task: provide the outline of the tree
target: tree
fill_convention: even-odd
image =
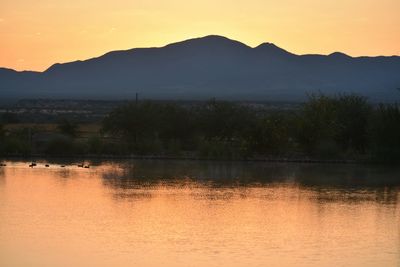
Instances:
[[[137,139],[146,138],[156,138],[158,123],[160,123],[161,111],[158,105],[151,102],[143,102],[139,103],[130,103],[115,109],[103,120],[103,131],[119,135],[131,142],[136,142]]]
[[[239,104],[228,102],[224,102],[210,101],[199,109],[199,124],[204,137],[209,140],[214,139],[229,141],[245,138],[251,128],[255,126],[255,113],[249,108]]]
[[[4,138],[5,134],[5,132],[4,125],[0,123],[0,138]]]
[[[72,122],[67,119],[62,119],[58,124],[57,129],[62,133],[71,137],[76,137],[77,133],[78,125]]]
[[[255,151],[262,154],[280,154],[286,152],[288,148],[291,144],[291,130],[292,118],[291,114],[275,113],[270,114],[264,114],[258,118],[256,126],[253,128],[249,138],[251,138],[252,148]]]
[[[371,140],[372,150],[373,155],[378,158],[384,160],[400,160],[400,106],[397,104],[381,104],[373,113],[370,130],[369,131],[369,136]]]
[[[344,151],[348,151],[350,150],[359,153],[365,153],[368,143],[368,122],[372,108],[364,96],[353,95],[340,95],[334,99],[336,107],[335,110],[335,139]]]
[[[305,151],[309,154],[315,153],[319,145],[333,141],[334,139],[336,128],[336,106],[333,98],[320,94],[311,94],[308,101],[304,104],[296,121],[297,125],[296,138]]]
[[[332,97],[319,94],[310,95],[309,101],[304,104],[302,111],[298,120],[298,132],[297,136],[298,140],[309,154],[315,152],[322,147],[325,151],[328,147],[333,151],[338,152],[339,148],[342,152],[348,152],[365,153],[368,142],[367,134],[368,130],[368,120],[371,110],[371,106],[364,97],[355,95],[337,95]]]

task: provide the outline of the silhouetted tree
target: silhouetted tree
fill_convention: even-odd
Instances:
[[[343,152],[349,152],[364,153],[367,146],[367,140],[368,120],[371,110],[371,106],[364,97],[353,95],[338,95],[331,97],[320,94],[310,95],[309,101],[304,104],[298,123],[298,132],[297,136],[299,141],[308,153],[318,152],[317,149],[330,149],[334,152],[338,152],[339,148]]]
[[[292,129],[293,119],[291,114],[275,113],[267,114],[260,116],[255,127],[253,128],[250,136],[253,150],[261,154],[271,154],[269,155],[285,153],[292,144],[293,139],[291,135],[292,135]]]
[[[156,126],[158,119],[160,115],[159,110],[157,105],[150,102],[145,102],[141,103],[130,103],[126,105],[119,107],[114,110],[104,119],[103,123],[103,127],[104,131],[123,136],[129,140],[132,141],[139,137],[145,137],[154,138],[156,130]]]
[[[370,140],[372,148],[372,152],[374,155],[376,157],[383,160],[400,160],[400,106],[397,104],[381,104],[374,112],[371,120],[370,133]]]
[[[166,141],[171,140],[185,140],[191,138],[194,133],[196,127],[195,122],[196,124],[195,118],[196,119],[194,112],[190,109],[184,108],[175,104],[166,104],[160,106],[160,115],[159,119],[158,126],[160,138]]]
[[[358,153],[364,153],[367,147],[368,135],[368,121],[372,108],[365,97],[354,95],[340,95],[333,100],[336,106],[335,111],[336,111],[335,122],[335,139],[344,151],[348,151],[351,150]]]
[[[78,125],[75,123],[67,119],[63,119],[58,123],[57,128],[60,132],[71,137],[75,137],[77,134]]]
[[[310,154],[314,153],[321,144],[333,141],[336,133],[336,115],[337,107],[333,98],[320,94],[310,94],[308,102],[305,103],[297,120],[297,139],[305,151]]]
[[[202,133],[206,139],[232,140],[235,138],[242,138],[249,134],[250,127],[254,127],[256,119],[255,114],[251,109],[245,106],[229,102],[218,102],[213,100],[201,107],[199,111],[199,122]]]
[[[0,138],[4,138],[5,134],[5,132],[4,125],[0,123]]]
[[[327,96],[320,94],[312,94],[299,111],[284,112],[269,111],[237,103],[212,101],[188,108],[181,105],[150,102],[130,103],[114,110],[103,120],[103,130],[114,137],[119,137],[126,141],[127,146],[122,145],[119,153],[126,151],[133,151],[137,153],[172,153],[177,154],[183,149],[196,151],[201,155],[214,158],[241,158],[248,157],[255,153],[263,155],[278,155],[282,156],[302,152],[308,155],[334,158],[361,155],[366,155],[369,148],[373,148],[374,154],[393,155],[400,154],[399,140],[400,132],[398,128],[399,112],[398,106],[383,105],[374,111],[365,98],[355,95],[345,95]]]

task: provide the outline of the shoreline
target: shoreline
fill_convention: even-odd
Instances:
[[[122,160],[126,159],[139,160],[162,160],[197,161],[230,162],[255,162],[278,163],[289,163],[312,164],[368,164],[389,165],[399,163],[395,161],[382,161],[362,159],[328,159],[306,158],[289,158],[267,157],[245,158],[241,159],[239,158],[235,159],[229,158],[211,158],[191,156],[176,156],[154,155],[98,155],[93,154],[83,155],[56,155],[36,154],[31,155],[6,155],[0,156],[0,160],[15,159],[37,160],[38,159],[74,159],[97,160]]]

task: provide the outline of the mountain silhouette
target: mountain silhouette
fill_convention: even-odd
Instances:
[[[128,50],[110,52],[96,58],[53,65],[44,72],[36,72],[28,71],[18,72],[10,69],[0,68],[0,92],[3,97],[24,98],[63,98],[122,99],[134,97],[137,92],[144,98],[163,99],[207,99],[215,97],[221,99],[244,100],[299,101],[304,99],[307,93],[317,91],[328,94],[341,93],[357,93],[378,101],[391,101],[400,99],[400,92],[395,89],[400,87],[400,56],[384,57],[354,57],[338,52],[327,55],[296,55],[278,47],[271,43],[265,43],[253,48],[242,43],[220,36],[212,35],[170,44],[163,47],[149,48],[136,48]]]

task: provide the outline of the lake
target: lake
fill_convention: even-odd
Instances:
[[[50,167],[44,167],[45,161],[38,161],[37,167],[29,168],[27,161],[7,161],[5,167],[0,167],[0,267],[59,267],[182,266],[252,266],[363,266],[400,266],[400,168],[387,166],[251,163],[233,162],[126,160],[118,161],[90,162],[90,168],[78,168],[79,162],[48,162]]]

